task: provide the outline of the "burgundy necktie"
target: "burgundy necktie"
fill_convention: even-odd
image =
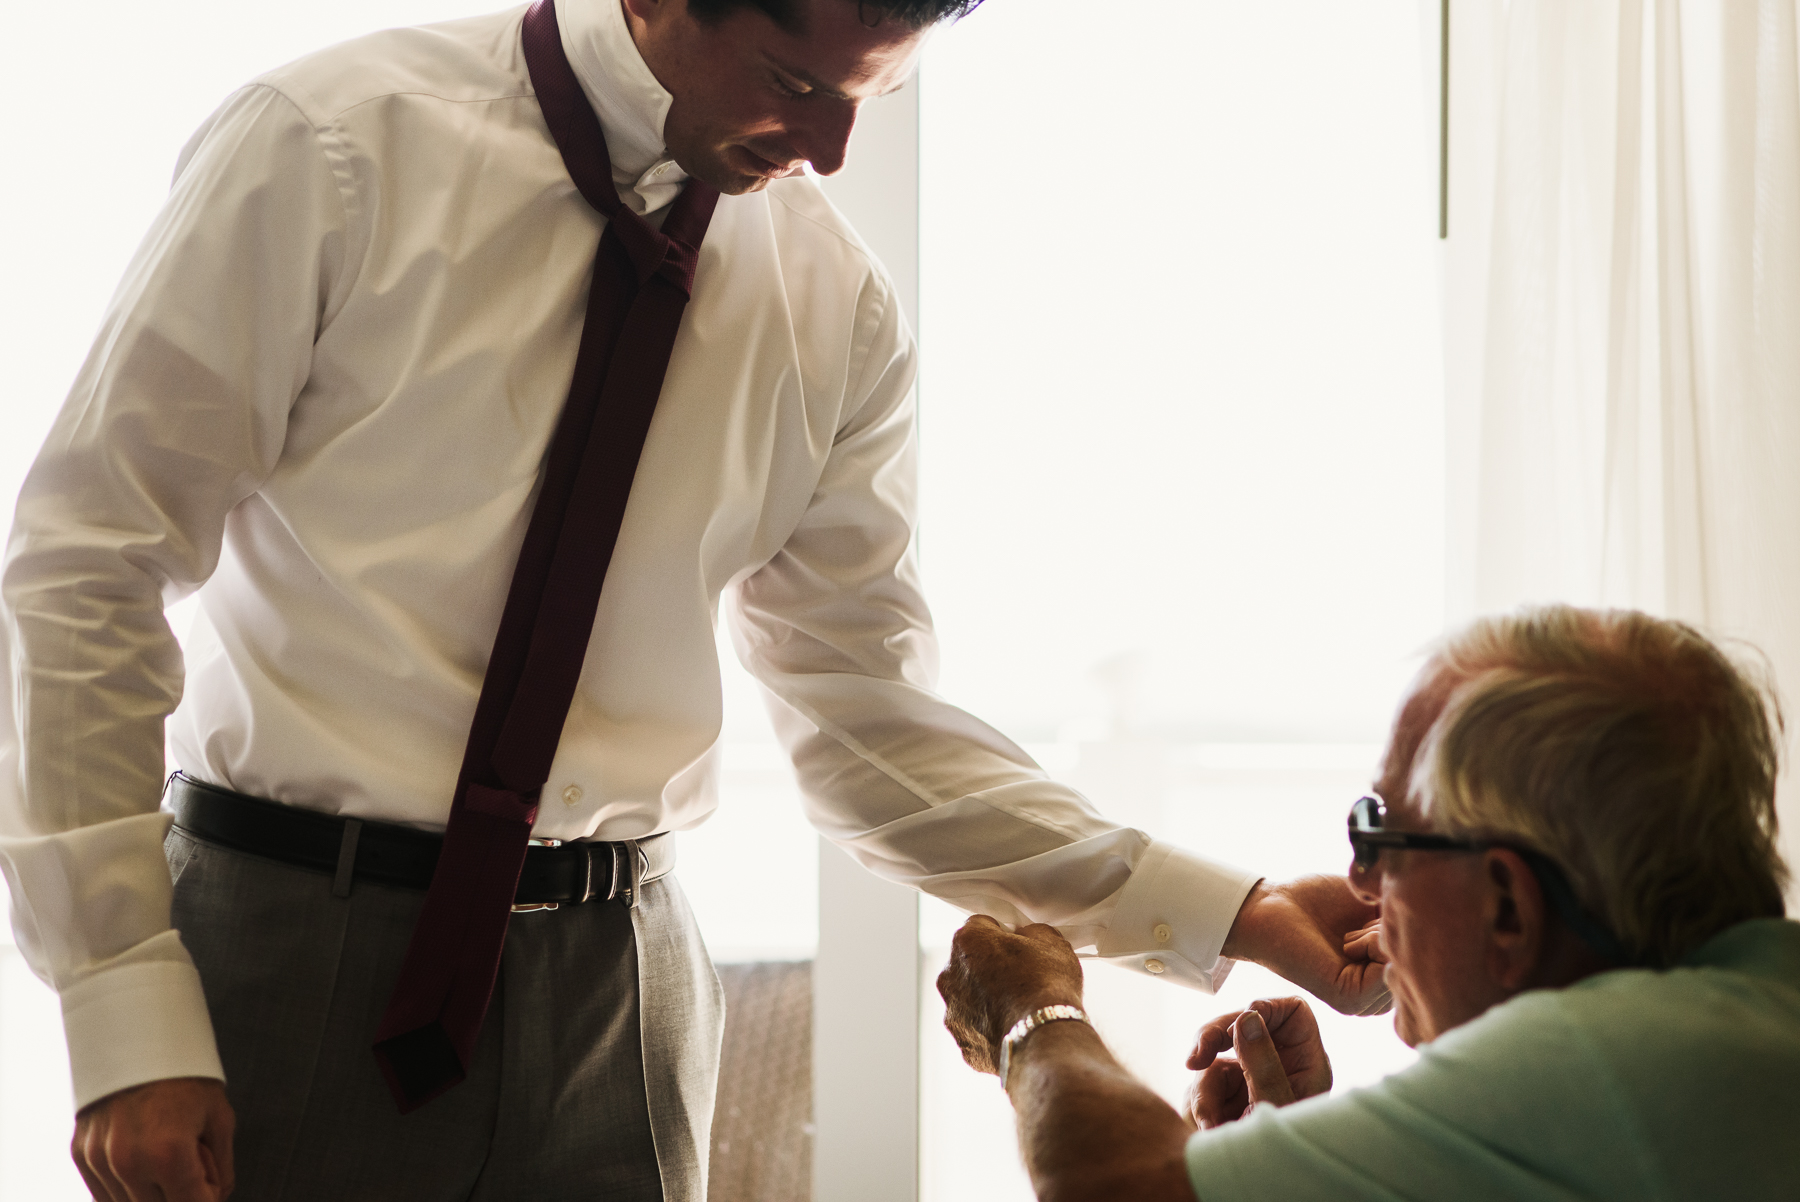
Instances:
[[[565,57],[552,0],[536,0],[523,19],[523,50],[539,104],[570,175],[585,200],[610,220],[600,241],[570,393],[549,448],[541,488],[517,563],[475,713],[439,860],[394,993],[376,1034],[375,1054],[403,1113],[414,1109],[464,1080],[496,980],[504,940],[533,821],[580,672],[611,557],[718,192],[696,178],[686,185],[659,232],[620,203],[601,127]]]

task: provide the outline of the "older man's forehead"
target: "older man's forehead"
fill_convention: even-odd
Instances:
[[[1409,787],[1415,760],[1427,734],[1443,711],[1457,682],[1446,666],[1431,660],[1421,671],[1399,708],[1381,763],[1375,787],[1391,809],[1404,804],[1410,813]]]

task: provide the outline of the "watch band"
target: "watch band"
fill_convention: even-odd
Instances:
[[[1084,1010],[1072,1005],[1056,1004],[1039,1008],[1019,1020],[1006,1035],[1002,1041],[997,1068],[1002,1087],[1006,1089],[1013,1050],[1033,1031],[1051,1022],[1070,1020],[1092,1025]]]

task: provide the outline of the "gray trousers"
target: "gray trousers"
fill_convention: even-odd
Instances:
[[[221,848],[172,829],[165,846],[175,884],[173,922],[199,969],[237,1117],[235,1202],[471,1202],[592,1200],[704,1202],[706,1162],[723,1024],[722,993],[682,892],[672,876],[643,888],[639,907],[594,903],[513,916],[495,994],[467,1081],[408,1116],[399,1114],[369,1050],[424,899],[424,893],[358,881],[347,899],[332,896],[330,876]]]

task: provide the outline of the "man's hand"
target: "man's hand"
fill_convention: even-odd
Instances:
[[[1329,1091],[1333,1077],[1314,1015],[1301,998],[1290,997],[1252,1002],[1249,1010],[1217,1017],[1201,1028],[1186,1066],[1198,1071],[1187,1092],[1185,1110],[1188,1118],[1201,1128],[1209,1128],[1240,1118],[1253,1105],[1267,1103],[1279,1106]],[[1235,1049],[1236,1059],[1221,1058],[1221,1051]]]
[[[1362,927],[1347,933],[1344,939],[1344,953],[1352,962],[1366,960],[1379,965],[1387,965],[1389,958],[1381,939],[1381,922],[1377,917]]]
[[[152,1082],[115,1093],[80,1110],[70,1152],[96,1202],[223,1202],[233,1189],[232,1138],[235,1119],[221,1082],[204,1078],[180,1078]]]
[[[937,978],[938,989],[946,1004],[945,1024],[970,1066],[982,1072],[996,1073],[1001,1040],[1019,1019],[1043,1006],[1058,1004],[1081,1005],[1083,980],[1082,969],[1069,943],[1050,925],[1032,924],[1011,933],[991,917],[978,915],[970,919],[955,936],[948,966]]]
[[[1377,906],[1358,899],[1342,876],[1314,875],[1279,884],[1259,883],[1245,899],[1224,944],[1223,955],[1264,965],[1342,1012],[1366,1015],[1384,1012],[1392,1005],[1384,980],[1385,963],[1378,950],[1378,939],[1368,937],[1379,914]]]

